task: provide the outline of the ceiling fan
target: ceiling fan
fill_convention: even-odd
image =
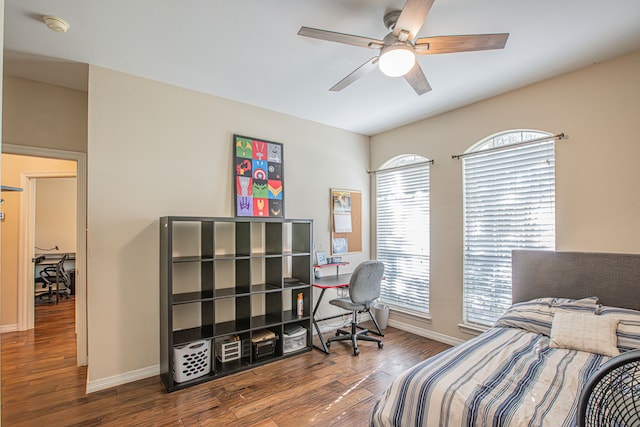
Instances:
[[[392,77],[403,76],[417,94],[421,95],[431,90],[425,75],[415,57],[417,55],[437,54],[498,49],[504,49],[509,33],[426,37],[415,39],[425,20],[434,0],[407,0],[402,10],[392,10],[385,13],[384,24],[391,32],[382,40],[306,27],[300,27],[298,35],[340,43],[379,50],[378,54],[366,62],[331,88],[330,91],[340,91],[378,66],[383,73]]]

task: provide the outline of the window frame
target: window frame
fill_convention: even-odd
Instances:
[[[380,302],[388,305],[395,311],[403,312],[415,316],[429,318],[430,268],[430,172],[429,165],[433,162],[426,158],[413,154],[404,154],[387,161],[375,174],[376,196],[376,252],[377,258],[385,263],[385,279],[382,285]],[[395,229],[398,225],[392,223],[399,215],[406,219],[408,204],[403,204],[401,209],[406,209],[401,213],[390,214],[381,210],[392,208],[392,202],[384,204],[380,197],[389,197],[389,193],[381,194],[383,184],[380,179],[407,179],[413,182],[417,177],[419,185],[413,192],[403,193],[407,197],[427,197],[421,202],[418,198],[412,201],[425,204],[417,211],[413,213],[417,216],[414,221],[420,221],[420,215],[426,215],[426,221],[418,224],[427,234],[409,246],[422,252],[412,253],[404,248],[395,247],[392,252],[388,247],[400,244],[402,240],[417,234],[411,233],[400,236],[400,240],[395,236],[385,235],[383,228]],[[403,277],[408,271],[415,272],[415,268],[407,269],[405,263],[419,260],[424,276],[418,278],[418,282]],[[401,295],[410,295],[419,301],[425,300],[419,303],[403,302]],[[385,289],[393,282],[398,286],[406,286],[405,291],[400,292],[395,287],[390,291]],[[405,260],[404,264],[393,261],[389,257],[391,253],[398,253],[399,250],[401,255],[393,257],[397,260]],[[385,217],[393,219],[390,223],[383,223]],[[400,189],[395,189],[395,195],[399,198]],[[420,287],[419,283],[424,283],[424,287]],[[396,270],[398,275],[394,277]]]
[[[480,141],[467,150],[462,160],[463,186],[463,325],[482,328],[490,326],[511,303],[511,249],[555,249],[556,222],[555,217],[555,141],[548,132],[521,129],[501,132]],[[512,187],[512,198],[516,203],[505,203],[475,202],[474,211],[470,214],[471,197],[468,190],[474,185],[468,181],[475,160],[477,164],[473,172],[487,170],[486,178],[495,176],[493,183],[507,184]],[[476,228],[476,235],[493,232],[494,245],[486,244],[486,259],[497,261],[494,265],[488,261],[484,264],[487,268],[478,275],[490,275],[486,282],[493,282],[493,290],[490,285],[472,284],[471,268],[482,264],[479,256],[470,256],[472,246],[479,253],[483,243],[470,243],[470,228]],[[478,314],[483,308],[473,307],[482,288],[489,289],[493,294],[485,293],[485,301],[493,300],[494,307],[485,311],[484,319]],[[544,157],[549,155],[545,173],[536,174],[533,161],[527,167],[527,155]],[[536,204],[527,200],[533,193],[550,195],[549,200]],[[510,166],[510,177],[498,177],[499,164]],[[508,192],[506,185],[504,189],[497,188],[485,195],[499,201],[501,191]],[[536,190],[533,183],[543,183],[549,178],[551,182],[547,190]],[[473,223],[472,216],[480,217],[477,212],[487,212],[483,219]],[[497,218],[512,221],[511,226],[495,222]],[[525,194],[523,184],[533,190],[519,200],[520,193]],[[528,212],[529,216],[508,215],[519,211]],[[529,233],[522,233],[522,224],[529,224]],[[483,203],[495,209],[478,210]],[[512,245],[505,244],[504,233],[508,236]],[[541,219],[536,223],[532,212],[537,213]],[[542,138],[542,139],[527,145],[526,141]],[[545,169],[545,165],[536,167],[539,172]],[[502,287],[503,292],[495,292],[497,287]],[[508,234],[509,228],[513,228],[514,232]],[[492,219],[496,224],[490,228]],[[519,237],[526,234],[527,238]],[[481,238],[475,237],[479,242]]]

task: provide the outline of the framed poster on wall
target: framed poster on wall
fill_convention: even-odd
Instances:
[[[284,209],[283,144],[239,135],[233,135],[234,153],[235,217],[265,217],[284,218]]]

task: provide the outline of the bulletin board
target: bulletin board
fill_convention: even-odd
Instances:
[[[362,195],[361,191],[330,189],[330,195],[331,217],[331,255],[337,255],[362,251]]]

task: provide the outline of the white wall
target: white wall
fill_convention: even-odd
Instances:
[[[76,178],[37,178],[36,183],[35,247],[47,249],[56,246],[60,249],[50,252],[71,253],[76,253],[76,199],[77,187]],[[35,253],[42,252],[36,248]]]
[[[452,155],[462,153],[475,143],[497,132],[514,129],[534,129],[554,133],[565,132],[570,138],[556,143],[556,249],[562,250],[640,253],[640,193],[637,188],[640,178],[640,145],[638,141],[640,128],[640,51],[611,61],[596,65],[372,137],[371,142],[372,167],[378,167],[389,159],[404,153],[416,153],[436,161],[431,168],[431,322],[417,321],[392,313],[391,321],[404,322],[421,330],[458,338],[469,338],[457,326],[462,320],[463,207],[461,161],[452,159]]]
[[[368,137],[354,134],[274,112],[92,66],[89,74],[88,165],[88,263],[89,389],[95,389],[126,374],[140,369],[145,376],[159,361],[159,216],[171,215],[233,216],[232,137],[234,133],[284,143],[285,213],[288,218],[314,218],[314,238],[316,249],[329,251],[329,189],[333,187],[363,191],[364,252],[346,256],[353,266],[369,257],[369,218]]]

